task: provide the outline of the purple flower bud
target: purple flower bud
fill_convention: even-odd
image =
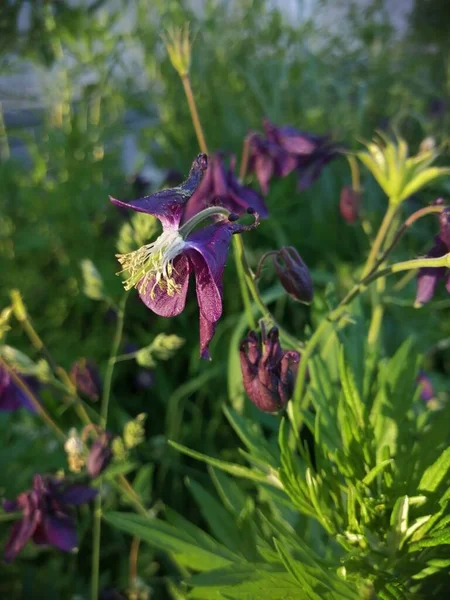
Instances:
[[[278,329],[274,326],[267,334],[262,324],[261,331],[261,342],[256,332],[250,331],[247,337],[240,343],[240,358],[244,387],[249,398],[258,408],[266,412],[272,413],[276,412],[285,406],[292,395],[295,375],[300,358],[299,354],[294,351],[282,351],[279,340]]]
[[[359,217],[361,196],[359,192],[355,190],[349,185],[344,185],[341,191],[340,198],[340,213],[344,220],[348,223],[354,223]]]
[[[5,547],[4,558],[5,562],[11,562],[31,538],[37,545],[52,545],[64,551],[73,551],[77,545],[76,527],[73,512],[69,505],[76,505],[88,502],[94,498],[97,492],[88,486],[66,484],[64,480],[47,476],[35,475],[33,479],[33,486],[30,491],[21,493],[15,501],[5,501],[3,509],[7,512],[23,511],[22,518],[14,523],[11,530],[9,539]]]
[[[101,433],[92,444],[86,461],[86,468],[91,478],[94,479],[100,475],[108,466],[112,458],[113,454],[112,450],[110,446],[110,442],[113,436],[108,433]]]
[[[295,300],[308,304],[312,302],[314,293],[313,284],[308,268],[294,247],[283,247],[274,257],[273,262],[276,273],[283,287],[291,296]]]
[[[80,359],[73,363],[70,373],[71,378],[78,391],[85,395],[88,398],[93,401],[98,401],[101,395],[102,387],[97,365],[92,361],[81,357]]]

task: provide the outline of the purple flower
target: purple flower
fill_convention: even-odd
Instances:
[[[209,156],[207,170],[198,188],[187,203],[181,222],[185,222],[200,211],[210,206],[217,204],[227,209],[232,213],[240,215],[244,214],[251,207],[262,218],[267,217],[268,211],[263,199],[257,192],[249,187],[241,185],[234,176],[235,157],[231,156],[228,169],[227,169],[224,162],[224,157],[222,153],[217,153]]]
[[[36,409],[26,393],[14,380],[10,373],[0,364],[0,411],[14,411],[24,407],[35,414]],[[34,378],[20,376],[20,377],[33,393],[37,387],[37,383]]]
[[[340,211],[341,215],[346,222],[351,224],[355,222],[359,217],[361,197],[360,192],[356,191],[350,185],[344,185],[341,191],[340,198]]]
[[[244,387],[251,401],[260,409],[266,412],[273,413],[284,407],[292,395],[295,375],[300,358],[299,354],[294,351],[283,351],[279,341],[278,329],[274,327],[267,333],[262,325],[261,342],[256,332],[250,331],[247,338],[240,343],[240,358]]]
[[[181,226],[180,222],[187,203],[199,186],[207,167],[207,156],[199,153],[192,166],[188,179],[178,187],[162,190],[152,195],[129,202],[125,202],[111,198],[112,203],[156,216],[162,223],[163,231],[155,241],[133,252],[118,256],[119,261],[129,276],[125,283],[125,290],[135,287],[146,306],[161,317],[172,317],[181,313],[185,306],[190,274],[195,274],[197,298],[200,311],[200,353],[203,358],[209,358],[208,346],[214,334],[216,324],[222,313],[222,281],[225,264],[232,234],[250,229],[258,224],[257,213],[252,226],[241,225],[228,218],[228,211],[220,207],[210,207],[195,215]],[[216,219],[213,223],[198,229],[199,224],[210,218]]]
[[[276,127],[268,119],[264,119],[265,138],[257,134],[250,137],[250,147],[249,172],[255,172],[264,195],[268,193],[268,186],[272,176],[284,177],[295,169],[298,173],[300,191],[308,188],[319,176],[324,166],[330,161],[337,156],[337,145],[330,142],[329,137],[316,135],[300,131],[290,126]]]
[[[9,512],[22,511],[22,518],[13,525],[4,553],[5,562],[11,562],[24,547],[31,538],[37,545],[52,545],[64,551],[73,551],[77,544],[76,528],[72,508],[68,505],[77,505],[88,502],[94,498],[97,491],[85,485],[66,485],[64,481],[47,476],[35,475],[33,479],[33,486],[30,491],[21,493],[15,501],[4,501],[4,511]]]
[[[290,294],[292,298],[301,302],[308,304],[312,302],[314,293],[313,283],[308,268],[294,247],[291,246],[282,248],[274,255],[273,262],[276,273],[284,289]]]
[[[85,358],[81,358],[73,363],[70,373],[71,378],[77,390],[93,401],[98,401],[102,392],[102,386],[98,369],[96,364],[92,361]]]
[[[450,294],[450,276],[447,269],[443,267],[434,268],[430,267],[425,267],[420,269],[417,279],[417,289],[415,302],[415,306],[419,307],[430,301],[434,295],[438,281],[442,279],[446,279],[446,289]],[[446,207],[439,216],[440,231],[434,240],[434,245],[426,255],[427,258],[438,258],[447,254],[450,250],[450,207]]]
[[[103,432],[95,439],[90,448],[86,461],[86,468],[91,478],[96,478],[107,468],[113,456],[113,453],[110,444],[113,437],[110,433]]]
[[[436,395],[433,389],[433,387],[430,379],[423,370],[420,370],[418,375],[416,379],[416,382],[420,388],[420,398],[426,402],[428,402],[433,399]]]

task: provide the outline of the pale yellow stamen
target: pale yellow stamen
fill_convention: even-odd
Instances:
[[[153,243],[146,245],[135,251],[126,254],[116,255],[123,268],[121,272],[128,271],[129,276],[123,283],[126,290],[136,287],[142,294],[147,294],[150,285],[150,297],[154,300],[156,287],[158,287],[168,295],[172,297],[177,293],[181,293],[181,286],[173,276],[176,271],[173,266],[173,261],[183,250],[185,242],[177,230],[169,230],[162,233]]]

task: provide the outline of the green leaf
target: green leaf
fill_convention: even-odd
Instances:
[[[175,449],[191,457],[215,467],[216,467],[236,477],[240,477],[261,482],[268,482],[268,478],[267,475],[240,465],[223,461],[222,460],[211,457],[190,449],[169,439],[169,444]]]
[[[418,490],[425,492],[432,492],[436,491],[447,476],[447,474],[450,468],[450,448],[447,448],[431,466],[427,468],[422,477],[418,486]]]
[[[376,476],[384,470],[386,466],[393,463],[393,459],[385,459],[377,465],[371,469],[363,479],[362,482],[364,485],[368,486],[372,483]]]
[[[413,178],[403,190],[401,195],[398,201],[401,201],[407,198],[428,184],[437,179],[444,176],[450,176],[450,168],[435,167],[431,167],[422,171]]]
[[[140,539],[156,548],[173,554],[177,561],[184,566],[201,571],[223,567],[233,562],[243,562],[243,557],[234,554],[218,543],[214,543],[214,551],[209,548],[199,546],[195,540],[184,531],[158,519],[146,518],[132,513],[110,512],[103,516],[104,520],[114,527]]]

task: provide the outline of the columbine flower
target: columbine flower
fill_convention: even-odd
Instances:
[[[312,302],[314,293],[313,282],[307,266],[302,259],[294,247],[290,246],[281,248],[273,257],[274,268],[279,280],[284,288],[290,295],[294,299],[303,303],[308,304]]]
[[[86,461],[86,468],[91,478],[96,478],[107,468],[113,456],[113,452],[110,443],[113,438],[112,434],[103,432],[95,439],[90,448]]]
[[[267,207],[259,194],[249,187],[241,185],[237,180],[234,174],[235,164],[235,157],[231,155],[228,170],[225,165],[223,153],[217,153],[209,156],[207,170],[199,186],[188,202],[182,220],[184,222],[208,206],[219,205],[238,215],[244,214],[251,207],[262,218],[267,217],[268,213]]]
[[[294,376],[301,356],[296,351],[283,351],[281,347],[277,328],[273,327],[267,334],[263,325],[261,325],[261,342],[256,332],[250,331],[247,338],[242,341],[240,347],[240,357],[244,386],[247,394],[252,402],[261,410],[272,413],[278,411],[286,405],[293,392]]]
[[[344,185],[341,191],[340,198],[340,213],[344,220],[348,223],[353,223],[359,218],[361,198],[361,194],[349,185]]]
[[[436,395],[434,391],[432,383],[430,379],[424,371],[420,370],[418,375],[416,379],[416,382],[420,388],[420,398],[427,403],[431,401]]]
[[[0,411],[14,411],[21,408],[25,408],[32,412],[36,412],[36,409],[24,390],[16,383],[8,371],[0,364]],[[35,379],[31,377],[25,377],[21,376],[21,378],[26,384],[34,392],[37,385]]]
[[[290,126],[276,127],[268,119],[264,119],[265,139],[257,135],[252,136],[250,143],[251,152],[249,166],[250,172],[255,171],[263,193],[267,194],[269,181],[273,175],[283,177],[295,169],[299,175],[299,188],[303,190],[309,187],[319,176],[324,166],[330,161],[337,156],[337,146],[329,141],[328,136],[320,136],[300,131]]]
[[[93,401],[99,400],[102,390],[102,386],[98,369],[96,364],[92,361],[84,358],[81,358],[73,363],[70,373],[71,379],[77,390]]]
[[[30,491],[21,493],[15,501],[4,501],[4,508],[5,512],[13,512],[22,511],[22,518],[13,525],[5,550],[4,557],[6,562],[11,562],[31,538],[37,545],[52,545],[64,551],[73,551],[77,547],[76,525],[70,505],[77,505],[88,502],[94,498],[97,491],[85,485],[66,485],[64,481],[47,476],[35,475],[33,479],[33,487]]]
[[[417,280],[417,290],[415,304],[416,307],[420,307],[431,300],[434,295],[438,281],[442,279],[446,279],[446,289],[450,294],[450,275],[445,267],[432,268],[430,267],[420,268]],[[450,252],[450,207],[446,207],[439,216],[440,229],[439,234],[435,237],[434,244],[426,256],[428,258],[438,258]]]
[[[253,226],[240,225],[227,218],[228,211],[218,206],[208,208],[195,215],[180,227],[180,222],[187,203],[196,190],[207,167],[207,156],[199,153],[192,166],[188,179],[178,187],[162,190],[152,195],[129,202],[125,202],[111,198],[112,203],[156,216],[164,226],[161,235],[154,241],[133,252],[117,256],[128,277],[124,284],[126,290],[135,287],[145,305],[161,317],[174,317],[184,310],[190,274],[195,273],[197,298],[200,311],[200,353],[203,358],[209,358],[208,346],[214,334],[216,324],[222,313],[222,279],[231,236],[258,225],[257,214]],[[195,229],[201,222],[212,217],[217,221],[201,229]]]

